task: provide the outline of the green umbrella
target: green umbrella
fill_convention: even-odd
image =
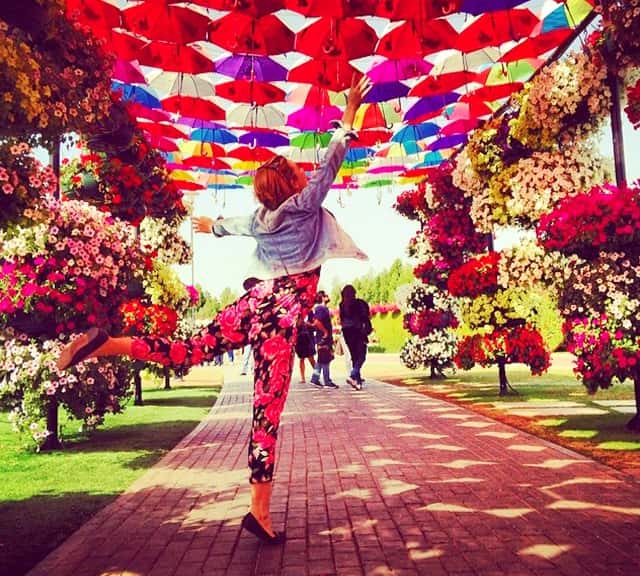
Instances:
[[[540,63],[533,59],[525,59],[512,62],[496,64],[491,69],[487,77],[485,84],[490,85],[508,84],[518,82],[525,82],[529,80],[537,69],[536,63]]]
[[[365,183],[361,185],[362,188],[366,188],[383,187],[394,185],[394,181],[390,179],[375,179],[377,180],[372,180]]]
[[[302,149],[310,149],[318,147],[326,147],[331,139],[331,134],[327,132],[319,132],[311,131],[309,132],[303,132],[295,136],[290,139],[290,146]]]
[[[247,175],[243,175],[245,176],[239,176],[236,180],[236,184],[242,185],[249,186],[253,185],[253,176]]]

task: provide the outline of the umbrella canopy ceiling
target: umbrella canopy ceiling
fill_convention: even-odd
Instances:
[[[114,57],[113,87],[129,105],[151,144],[167,154],[180,153],[174,164],[200,171],[230,165],[228,177],[191,182],[183,176],[175,180],[187,187],[236,186],[250,182],[241,163],[259,163],[279,152],[312,166],[318,159],[319,148],[326,146],[331,122],[340,118],[354,74],[367,73],[374,85],[355,121],[362,139],[351,143],[345,167],[357,161],[359,171],[372,169],[372,158],[394,158],[394,165],[421,170],[438,164],[466,143],[470,133],[531,78],[556,50],[575,37],[582,22],[594,12],[595,0],[455,0],[431,2],[392,0],[174,0],[66,0],[67,11],[94,31]],[[406,181],[421,174],[410,171]]]

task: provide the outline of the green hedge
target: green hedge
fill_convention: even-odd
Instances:
[[[369,350],[371,351],[391,353],[398,353],[404,343],[408,339],[409,334],[403,327],[403,318],[401,312],[388,312],[383,314],[377,314],[372,317],[372,322],[374,329],[374,337],[377,337],[377,341],[372,341]]]

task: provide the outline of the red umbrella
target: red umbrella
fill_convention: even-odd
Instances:
[[[438,76],[428,76],[423,80],[414,86],[410,91],[408,95],[411,97],[417,96],[418,97],[431,96],[449,92],[464,85],[477,80],[477,74],[469,71],[461,71],[442,74]]]
[[[295,35],[278,17],[272,14],[256,18],[240,12],[232,12],[222,18],[211,23],[209,29],[208,39],[213,43],[233,53],[241,53],[265,55],[286,53],[293,50]]]
[[[366,103],[361,105],[356,113],[353,125],[359,130],[375,128],[389,129],[391,125],[381,105],[376,103]]]
[[[192,74],[197,74],[215,71],[213,62],[195,47],[169,42],[154,41],[147,44],[140,52],[138,59],[140,63],[149,66],[160,68],[165,71],[169,71],[182,72]]]
[[[447,124],[439,131],[442,136],[448,136],[456,134],[466,133],[474,129],[479,125],[480,121],[474,117],[469,119],[461,119],[452,121]]]
[[[337,17],[341,18],[359,16],[365,16],[374,14],[379,0],[285,0],[286,8],[304,15],[308,17]]]
[[[231,167],[229,164],[217,158],[210,157],[206,156],[192,156],[183,159],[183,163],[186,167],[190,168],[194,167],[212,169],[230,169]]]
[[[489,85],[470,91],[462,96],[460,99],[461,102],[467,102],[477,100],[489,102],[511,96],[512,93],[519,91],[523,87],[523,83],[517,82],[512,83],[493,85]]]
[[[125,31],[115,30],[110,30],[105,37],[109,51],[115,54],[120,58],[124,60],[138,60],[140,53],[148,42]]]
[[[150,108],[134,101],[128,101],[126,104],[130,113],[133,117],[148,120],[154,122],[170,121],[170,117],[168,113],[157,108]]]
[[[350,145],[354,147],[360,147],[364,146],[367,147],[372,146],[389,141],[393,133],[389,130],[385,129],[367,129],[358,131],[358,139],[351,141]]]
[[[226,112],[212,101],[204,98],[176,94],[161,101],[163,109],[168,111],[177,113],[183,116],[205,120],[224,120],[226,116]]]
[[[374,49],[378,39],[374,29],[363,20],[354,18],[337,19],[328,17],[320,19],[298,32],[295,41],[295,50],[316,58],[337,57],[347,60],[351,60],[370,55]]]
[[[189,0],[190,2],[201,6],[218,10],[244,12],[256,16],[261,16],[275,12],[285,7],[285,0]]]
[[[282,102],[285,98],[285,92],[269,83],[249,80],[236,80],[219,84],[215,87],[216,95],[236,102],[241,102],[254,103],[260,105],[276,102]]]
[[[471,52],[489,46],[498,46],[508,41],[515,41],[528,36],[539,22],[539,18],[527,9],[513,9],[485,13],[475,20],[460,33],[454,46],[448,48],[457,48],[465,52]]]
[[[108,3],[103,0],[66,0],[66,12],[73,18],[77,17],[81,22],[89,26],[93,29],[97,28],[108,29],[120,26],[120,10],[112,4]]]
[[[420,2],[414,3],[403,0],[385,0],[379,2],[374,15],[394,20],[429,20],[450,14],[459,10],[463,0],[433,0],[429,2]]]
[[[338,92],[346,89],[350,87],[353,76],[359,74],[358,71],[345,60],[339,59],[315,59],[307,62],[290,70],[288,76],[288,80],[292,82],[299,82],[312,84]]]
[[[206,35],[209,22],[209,18],[190,9],[190,8],[168,4],[163,0],[146,1],[127,8],[122,11],[123,25],[129,30],[153,40],[161,40],[178,43],[185,44],[206,39]]]
[[[172,138],[186,138],[187,134],[179,130],[173,124],[168,124],[149,122],[138,122],[138,127],[152,135],[159,137]]]
[[[504,62],[510,62],[524,59],[537,57],[551,50],[554,50],[564,42],[573,32],[569,29],[557,29],[528,38],[503,55],[500,60]]]
[[[179,149],[176,143],[172,140],[168,138],[151,134],[147,134],[147,140],[150,146],[159,150],[166,152],[171,152],[178,151]]]
[[[425,55],[452,48],[452,44],[458,33],[446,19],[427,21],[407,21],[381,37],[376,48],[375,53],[391,58],[414,58],[418,55]]]
[[[300,85],[293,89],[286,97],[287,102],[305,107],[327,107],[333,104],[332,96],[326,88],[313,85]]]
[[[264,162],[275,156],[274,152],[267,148],[261,147],[240,146],[226,153],[227,157],[235,158],[242,161],[251,161]]]

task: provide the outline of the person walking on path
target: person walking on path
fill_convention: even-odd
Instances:
[[[243,349],[242,362],[240,375],[246,375],[253,372],[253,368],[254,364],[253,359],[253,353],[251,345],[247,344]],[[244,280],[242,285],[245,292],[247,292],[261,281],[257,278],[253,277],[249,277]]]
[[[350,130],[358,107],[373,85],[366,76],[353,80],[341,124],[335,131],[321,164],[310,180],[297,164],[279,155],[264,164],[256,171],[253,187],[260,206],[250,216],[231,218],[193,217],[193,226],[198,233],[212,233],[217,237],[232,235],[252,236],[257,244],[250,270],[260,281],[237,300],[219,312],[213,321],[194,338],[174,340],[155,336],[138,337],[113,337],[95,327],[76,338],[61,351],[56,364],[61,371],[91,357],[122,355],[171,367],[187,367],[208,361],[225,352],[251,344],[255,360],[253,415],[248,451],[251,491],[251,506],[241,526],[268,544],[281,544],[286,536],[273,530],[270,509],[277,433],[291,378],[298,321],[308,313],[314,302],[322,263],[331,258],[368,259],[338,224],[334,216],[322,205],[344,159],[349,139],[356,136]]]
[[[334,357],[333,352],[333,338],[331,316],[328,306],[329,298],[327,294],[322,290],[317,292],[316,301],[316,305],[313,312],[314,324],[316,331],[317,362],[311,380],[312,384],[319,387],[323,386],[320,381],[321,373],[324,383],[324,387],[331,388],[339,388],[331,379],[330,374],[330,364]]]
[[[296,354],[299,360],[300,383],[305,383],[305,362],[308,361],[311,366],[312,370],[316,367],[315,355],[316,353],[311,324],[312,316],[308,315],[306,318],[299,320],[297,338],[295,349]]]
[[[369,306],[366,301],[356,298],[356,289],[350,284],[344,286],[341,293],[342,297],[339,307],[339,314],[343,335],[350,354],[352,365],[350,374],[347,378],[347,382],[356,390],[361,390],[363,381],[361,374],[361,369],[366,359],[368,338],[372,331]]]

